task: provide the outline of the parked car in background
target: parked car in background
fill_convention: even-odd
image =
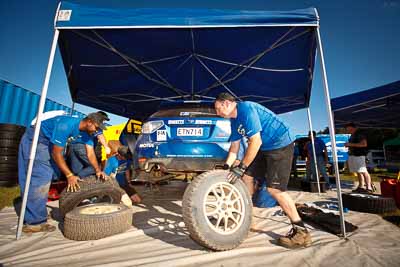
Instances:
[[[335,138],[336,142],[336,148],[338,160],[339,170],[343,170],[345,166],[346,162],[348,158],[348,148],[343,145],[348,141],[350,134],[336,134]],[[309,141],[308,135],[296,135],[296,143],[300,151],[301,151],[300,156],[297,162],[299,169],[305,168],[305,155],[304,146],[307,141]],[[321,138],[324,142],[327,148],[329,165],[333,166],[332,146],[330,136],[329,134],[317,134],[317,137]],[[328,171],[332,173],[331,167]]]
[[[367,152],[369,153],[366,155],[367,168],[371,170],[372,170],[375,168],[384,164],[385,158],[384,151],[379,149],[371,149]]]

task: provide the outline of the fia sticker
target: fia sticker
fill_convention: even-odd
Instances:
[[[166,141],[167,139],[167,134],[166,130],[157,130],[157,141]]]
[[[69,21],[72,13],[72,10],[60,10],[58,14],[57,22],[58,21]]]

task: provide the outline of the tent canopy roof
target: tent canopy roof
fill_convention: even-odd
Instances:
[[[59,45],[73,101],[120,115],[144,119],[158,109],[161,101],[194,100],[213,100],[220,92],[229,91],[240,100],[247,100],[259,102],[278,114],[308,107],[316,52],[316,36],[315,27],[319,25],[316,10],[312,8],[287,12],[269,11],[202,10],[180,9],[117,9],[89,7],[63,2],[60,7],[55,26],[60,30]]]
[[[344,127],[347,123],[352,122],[356,124],[360,127],[371,128],[400,128],[400,80],[392,83],[371,89],[331,99],[336,127]]]

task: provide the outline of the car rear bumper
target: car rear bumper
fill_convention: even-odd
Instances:
[[[202,172],[210,170],[217,168],[221,168],[225,162],[225,158],[216,159],[218,158],[153,158],[139,161],[139,168],[147,172],[151,171],[154,168],[160,169],[163,173],[176,172]]]

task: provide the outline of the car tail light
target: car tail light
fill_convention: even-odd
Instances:
[[[159,121],[149,121],[143,124],[142,129],[142,133],[145,134],[150,134],[161,128],[163,125],[164,127],[164,122],[161,120],[157,120]]]
[[[146,162],[146,158],[138,158],[138,162],[141,163]]]

